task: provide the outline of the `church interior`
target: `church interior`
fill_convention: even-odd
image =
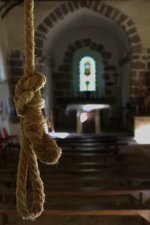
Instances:
[[[33,221],[23,220],[18,214],[16,207],[16,181],[19,176],[17,172],[20,150],[24,143],[22,130],[24,118],[16,109],[16,85],[26,71],[25,66],[26,57],[25,50],[25,43],[28,35],[25,36],[24,1],[28,2],[31,0],[0,0],[0,225],[23,225],[27,224],[44,225],[100,225],[150,225],[150,155],[149,151],[150,145],[150,20],[149,12],[150,8],[150,0],[70,0],[66,1],[52,0],[34,0],[34,41],[35,67],[36,71],[45,75],[46,84],[41,90],[41,95],[45,102],[45,107],[41,107],[47,134],[58,146],[62,153],[59,161],[54,165],[45,165],[39,161],[39,170],[44,184],[45,196],[44,210],[41,216]],[[28,193],[28,207],[34,200],[31,191],[34,187],[31,174],[26,172],[28,178],[26,186]],[[37,125],[32,133],[35,138],[41,124]],[[27,88],[32,91],[30,81]],[[33,122],[37,119],[35,114]],[[28,109],[32,112],[29,104]],[[26,160],[28,164],[30,160]]]

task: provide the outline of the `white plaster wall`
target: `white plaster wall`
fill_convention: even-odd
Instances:
[[[7,28],[8,38],[8,45],[10,49],[24,49],[24,12],[23,3],[20,4],[11,10],[3,20],[5,21],[5,24]],[[49,2],[43,1],[45,2],[37,2],[39,1],[35,2],[35,27],[37,27],[43,20],[52,9],[53,11],[54,6],[56,7],[58,3],[56,2]]]
[[[71,27],[66,28],[66,31],[62,33],[64,34],[58,32],[58,36],[51,41],[53,42],[48,42],[49,46],[47,49],[50,51],[45,53],[46,55],[49,54],[53,56],[55,61],[56,65],[55,69],[58,69],[58,66],[61,65],[63,60],[64,54],[67,49],[68,45],[74,43],[75,40],[80,39],[91,38],[92,41],[96,43],[102,44],[105,46],[105,50],[113,53],[113,55],[111,59],[110,58],[110,63],[117,65],[119,60],[122,56],[128,52],[128,50],[124,48],[118,40],[114,37],[107,33],[103,33],[99,27],[99,29],[90,27],[87,30],[86,27],[80,27],[72,29],[72,25]],[[51,35],[50,33],[49,36]]]
[[[5,25],[3,21],[0,18],[0,129],[3,127],[7,127],[8,130],[9,128],[9,95],[8,78],[7,63],[6,59],[7,49],[8,45],[7,47],[8,40],[7,42],[7,30],[5,29]]]

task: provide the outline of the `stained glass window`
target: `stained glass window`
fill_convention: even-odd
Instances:
[[[95,60],[92,57],[88,56],[84,56],[86,57],[81,58],[79,65],[79,89],[81,92],[84,91],[96,91],[96,64]]]

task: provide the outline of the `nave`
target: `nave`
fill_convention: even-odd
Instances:
[[[80,224],[84,219],[86,224],[90,223],[99,224],[100,220],[102,224],[126,224],[127,219],[129,224],[149,224],[149,217],[150,203],[149,199],[150,193],[150,183],[149,162],[148,145],[138,145],[127,138],[119,138],[114,135],[79,135],[62,139],[56,138],[58,145],[62,147],[63,154],[58,165],[52,166],[47,166],[40,164],[40,169],[46,192],[46,197],[45,210],[41,218],[33,223],[38,224],[44,221],[47,224],[58,224],[57,221],[61,221],[62,224],[66,224],[72,221],[72,224]],[[15,194],[16,178],[19,149],[19,145],[10,142],[1,147],[0,162],[0,212],[2,225],[11,224],[30,224],[30,222],[20,221],[17,215],[15,203]],[[31,188],[28,184],[29,195],[32,201],[30,194]]]

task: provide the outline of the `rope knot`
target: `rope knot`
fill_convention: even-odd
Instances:
[[[30,77],[24,76],[19,80],[16,86],[15,92],[15,96],[14,101],[15,101],[16,109],[17,112],[20,117],[23,117],[22,123],[23,127],[23,131],[27,139],[32,143],[34,151],[36,154],[39,160],[47,164],[55,164],[59,158],[61,153],[61,151],[57,146],[56,142],[49,137],[50,136],[46,134],[45,126],[46,128],[46,121],[41,110],[45,106],[45,102],[41,95],[40,90],[45,85],[46,79],[44,75],[40,73],[34,72]]]
[[[39,110],[45,107],[45,102],[43,98],[38,94],[38,90],[39,92],[41,88],[43,88],[46,82],[46,78],[43,74],[35,72],[30,76],[23,76],[18,82],[16,86],[15,92],[15,96],[14,101],[15,101],[16,109],[18,116],[24,117],[24,115],[27,109],[30,108],[30,109],[33,108],[33,109],[38,107]]]
[[[42,162],[49,164],[56,164],[61,156],[61,149],[57,145],[55,141],[46,133],[46,121],[41,109],[45,107],[45,102],[41,95],[40,90],[45,85],[46,79],[44,75],[36,72],[34,72],[30,77],[24,76],[19,80],[16,86],[14,99],[17,113],[21,117],[22,139],[22,144],[18,169],[18,179],[21,182],[17,184],[17,203],[18,211],[22,217],[22,218],[31,220],[35,218],[40,215],[43,210],[43,206],[45,199],[43,183],[40,177],[40,174],[38,170],[37,158]],[[23,186],[23,183],[26,183],[27,169],[29,169],[29,175],[32,179],[32,183],[34,194],[33,193],[34,202],[30,210],[26,205],[26,186]],[[26,161],[26,163],[23,162]]]

